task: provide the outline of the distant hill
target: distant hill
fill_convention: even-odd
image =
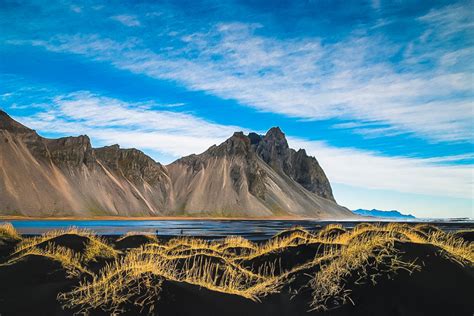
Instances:
[[[357,209],[352,212],[358,215],[372,217],[380,218],[393,219],[393,218],[398,219],[415,219],[416,217],[410,214],[406,215],[401,213],[398,211],[394,210],[388,211],[384,211],[375,209],[369,210],[361,209]]]

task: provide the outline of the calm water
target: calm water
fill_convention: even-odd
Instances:
[[[231,235],[241,236],[249,239],[256,240],[267,239],[282,230],[295,226],[301,226],[309,230],[318,230],[328,224],[337,222],[328,222],[305,220],[301,221],[261,220],[158,220],[148,220],[144,221],[136,220],[26,220],[14,220],[10,221],[21,234],[40,234],[51,230],[64,229],[72,226],[91,230],[101,235],[121,235],[131,231],[135,232],[152,233],[164,236],[193,236],[209,238],[209,239],[220,238]],[[428,221],[444,230],[449,231],[470,228],[474,228],[474,221]],[[338,222],[348,229],[352,228],[360,222]]]

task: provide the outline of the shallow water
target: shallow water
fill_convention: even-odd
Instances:
[[[136,232],[157,234],[161,236],[193,236],[211,239],[221,238],[231,235],[244,237],[251,240],[260,240],[267,239],[279,232],[285,229],[295,226],[300,226],[310,230],[317,230],[331,223],[339,223],[349,229],[361,222],[345,221],[337,222],[333,221],[301,220],[142,220],[29,220],[12,220],[10,221],[19,233],[27,235],[34,235],[57,229],[65,229],[71,226],[91,230],[100,235],[122,235],[131,231]],[[446,231],[450,231],[470,228],[474,228],[474,221],[421,221],[424,223],[428,222],[437,226]],[[408,222],[413,224],[421,222]]]

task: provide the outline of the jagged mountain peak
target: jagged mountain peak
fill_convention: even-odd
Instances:
[[[219,145],[214,145],[209,148],[204,154],[217,155],[245,155],[249,152],[250,148],[251,142],[248,136],[246,136],[243,132],[239,131],[240,132],[235,132],[232,136]]]
[[[203,153],[184,157],[167,166],[163,166],[137,149],[122,149],[118,144],[94,149],[87,135],[54,139],[45,139],[0,111],[0,131],[4,136],[0,143],[0,168],[7,171],[6,175],[0,178],[0,196],[5,212],[28,215],[124,215],[132,216],[153,215],[233,216],[299,216],[323,218],[350,217],[352,213],[334,202],[329,182],[315,158],[307,156],[304,150],[295,151],[289,147],[284,133],[277,127],[272,128],[265,134],[236,132],[221,144],[212,146]]]
[[[255,166],[255,160],[260,159],[279,174],[290,178],[307,190],[316,194],[324,198],[335,202],[330,184],[324,172],[315,158],[307,155],[305,149],[294,150],[289,147],[286,137],[282,130],[278,127],[273,127],[264,135],[260,135],[256,133],[252,132],[246,135],[242,132],[236,132],[229,138],[219,145],[213,145],[208,150],[201,154],[197,155],[191,155],[180,159],[175,162],[192,166],[194,172],[198,172],[203,169],[205,160],[210,157],[237,156],[245,158],[247,164]]]
[[[269,129],[266,134],[265,137],[269,138],[280,139],[285,139],[286,141],[286,137],[283,131],[277,126],[276,126]]]

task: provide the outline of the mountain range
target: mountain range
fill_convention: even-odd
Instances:
[[[336,203],[329,181],[316,159],[307,155],[304,149],[296,151],[289,147],[284,133],[277,127],[271,128],[265,135],[237,132],[220,145],[214,145],[201,154],[184,157],[164,166],[137,149],[123,149],[116,145],[93,149],[88,136],[69,137],[50,139],[42,137],[35,131],[12,119],[7,113],[0,110],[0,215],[49,216],[178,216],[259,217],[291,216],[324,219],[354,217],[353,213]]]
[[[370,210],[362,209],[358,209],[353,211],[353,213],[358,214],[356,215],[364,216],[380,218],[389,219],[416,219],[416,217],[410,214],[407,215],[403,214],[396,210],[386,211],[374,209]]]

